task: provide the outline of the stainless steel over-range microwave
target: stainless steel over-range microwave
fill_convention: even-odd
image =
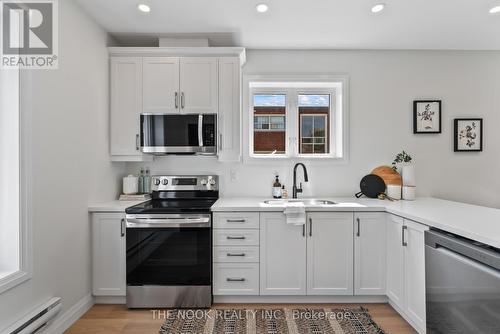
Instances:
[[[185,154],[208,155],[216,155],[217,151],[216,137],[217,121],[217,114],[156,114],[144,113],[140,115],[141,141],[141,148],[143,153],[160,155],[167,154]]]

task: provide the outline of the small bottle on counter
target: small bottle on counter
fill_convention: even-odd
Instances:
[[[283,199],[287,199],[288,197],[288,193],[285,187],[285,185],[283,185],[282,188],[282,197]]]
[[[144,168],[141,168],[138,177],[138,190],[139,194],[141,194],[145,193],[144,185],[144,181],[145,175]]]
[[[149,167],[146,167],[145,171],[144,182],[144,193],[148,193],[147,194],[151,193],[151,180],[150,171]]]
[[[273,193],[273,198],[277,198],[278,199],[282,197],[282,186],[279,180],[279,175],[276,175],[276,177],[273,186],[272,195]]]

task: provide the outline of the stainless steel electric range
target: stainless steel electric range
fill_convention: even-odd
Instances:
[[[212,302],[212,274],[211,270],[212,256],[212,217],[210,209],[218,198],[218,176],[152,176],[152,200],[126,209],[126,237],[127,307],[132,308],[174,308],[209,307]]]

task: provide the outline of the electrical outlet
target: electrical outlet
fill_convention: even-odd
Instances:
[[[232,182],[236,182],[237,180],[237,174],[236,170],[232,169],[230,171],[230,181]]]

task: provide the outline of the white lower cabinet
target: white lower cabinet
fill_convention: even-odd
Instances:
[[[261,224],[260,235],[261,244],[260,249],[260,295],[353,295],[353,234],[352,213],[318,213],[307,214],[307,225],[299,226],[287,224],[285,215],[281,213],[261,213],[260,220]]]
[[[353,213],[349,212],[330,213],[325,212],[315,212],[307,214],[307,295],[353,295]]]
[[[94,213],[92,216],[92,240],[93,296],[126,296],[126,241],[125,236],[126,230],[124,213]]]
[[[355,213],[354,226],[354,295],[386,295],[386,213],[382,212],[364,212],[362,213]]]
[[[426,328],[425,315],[425,247],[424,233],[429,228],[424,225],[392,215],[390,215],[387,224],[387,294],[390,300],[408,321],[416,328],[419,333],[424,333]]]
[[[402,308],[404,300],[404,252],[402,244],[402,235],[404,223],[403,218],[392,215],[388,215],[387,230],[387,242],[386,240],[387,249],[386,290],[388,298],[396,305]]]
[[[214,295],[259,295],[259,263],[214,263],[214,274],[213,287]]]
[[[278,212],[260,213],[260,295],[306,295],[306,235],[305,226],[297,226],[286,223],[285,214]]]
[[[424,232],[429,229],[425,226],[405,219],[406,232],[405,241],[406,245],[405,250],[405,310],[410,318],[419,329],[425,330],[426,326],[425,289],[425,243]]]
[[[259,237],[259,213],[253,212],[218,212],[213,214],[213,294],[216,296],[221,295],[259,295],[259,246],[260,242]]]

